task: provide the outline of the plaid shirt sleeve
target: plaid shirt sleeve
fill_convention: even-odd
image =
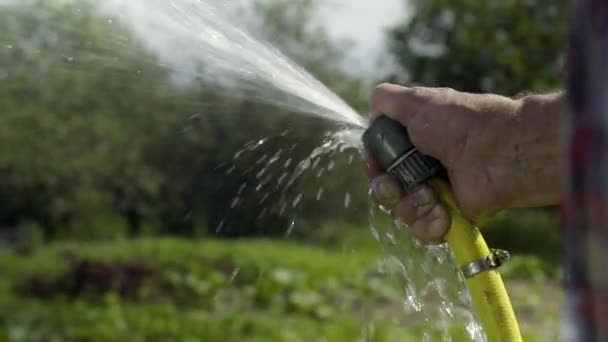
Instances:
[[[567,120],[569,127],[567,134],[567,185],[562,204],[563,222],[562,232],[564,251],[566,300],[562,333],[562,341],[608,341],[608,0],[573,0],[572,5],[572,24],[569,55],[567,64],[568,82],[568,96],[570,108]]]

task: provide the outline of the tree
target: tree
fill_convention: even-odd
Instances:
[[[434,86],[446,86],[465,91],[478,92],[496,92],[507,95],[514,95],[523,91],[546,91],[562,85],[560,71],[560,56],[565,48],[567,29],[567,0],[543,1],[533,0],[480,1],[476,0],[411,0],[412,18],[393,28],[389,34],[390,50],[402,70],[394,76],[401,81]]]
[[[0,135],[0,169],[3,179],[0,189],[0,219],[4,224],[14,226],[25,220],[33,221],[43,228],[47,237],[72,233],[86,235],[96,223],[101,225],[104,217],[116,211],[129,218],[129,228],[136,231],[139,227],[138,213],[144,205],[142,198],[153,197],[159,175],[144,163],[143,148],[151,136],[158,135],[163,128],[157,121],[162,118],[168,75],[152,63],[141,62],[152,59],[135,41],[128,50],[114,45],[113,37],[124,36],[123,28],[96,14],[94,8],[86,1],[79,2],[78,6],[40,1],[24,1],[4,6],[0,9],[2,40],[10,46],[0,49],[0,65],[8,66],[0,93],[0,125],[3,129]],[[146,130],[149,135],[138,133]]]
[[[285,159],[300,160],[316,147],[333,124],[293,113],[252,99],[233,97],[232,92],[204,79],[187,84],[175,83],[170,72],[124,22],[97,10],[93,2],[86,0],[50,3],[38,0],[29,0],[0,6],[0,40],[10,45],[0,48],[0,69],[3,85],[0,90],[0,173],[3,179],[0,183],[0,226],[17,226],[32,222],[43,228],[48,238],[65,236],[102,237],[140,234],[145,230],[190,236],[206,228],[212,233],[225,220],[223,234],[232,235],[283,234],[291,219],[277,210],[269,212],[264,220],[257,219],[262,209],[255,197],[247,205],[231,206],[242,184],[260,182],[257,175],[245,171],[264,155],[298,144],[284,154],[282,164],[268,165],[267,174],[273,174],[274,182],[284,171]],[[357,81],[333,69],[338,54],[322,31],[297,28],[308,21],[283,22],[279,12],[264,12],[258,7],[253,15],[264,17],[267,30],[283,34],[283,41],[300,41],[311,48],[294,53],[298,60],[315,67],[315,71],[334,86],[349,84],[345,89],[356,89]],[[242,167],[229,174],[217,166],[229,163],[246,142],[273,136],[278,137],[244,161]],[[339,182],[332,182],[332,193],[339,197],[355,183],[365,186],[360,171],[349,166],[341,169]],[[305,211],[302,219],[311,225],[336,215],[332,209],[314,201]],[[281,191],[271,191],[266,201],[275,209],[285,201]],[[276,1],[284,11],[289,9],[285,1]],[[288,136],[279,135],[286,129],[292,129]]]

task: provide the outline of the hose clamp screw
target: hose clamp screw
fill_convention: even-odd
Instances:
[[[467,279],[487,270],[496,269],[510,259],[510,255],[508,251],[504,250],[495,249],[487,256],[477,260],[475,260],[465,265],[461,266],[461,270]]]

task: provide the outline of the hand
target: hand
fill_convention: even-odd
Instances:
[[[559,139],[562,104],[561,95],[538,95],[516,100],[496,95],[463,93],[444,88],[409,88],[388,84],[384,84],[377,87],[372,97],[370,122],[382,114],[400,122],[406,127],[414,145],[423,153],[437,158],[445,167],[457,202],[464,215],[475,221],[491,215],[504,208],[536,206],[555,204],[559,197],[561,180]],[[406,196],[395,178],[386,174],[381,174],[375,162],[370,159],[368,163],[371,176],[373,193],[380,204],[392,212],[395,217],[410,225],[415,236],[423,242],[441,242],[449,227],[450,219],[446,209],[440,202],[436,193],[428,186],[421,186]]]

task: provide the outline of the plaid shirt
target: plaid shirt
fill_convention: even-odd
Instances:
[[[608,0],[573,0],[571,40],[567,66],[569,78],[568,93],[570,108],[568,117],[569,129],[567,135],[568,181],[563,203],[563,238],[565,267],[566,307],[562,328],[562,340],[567,341],[608,341]]]

